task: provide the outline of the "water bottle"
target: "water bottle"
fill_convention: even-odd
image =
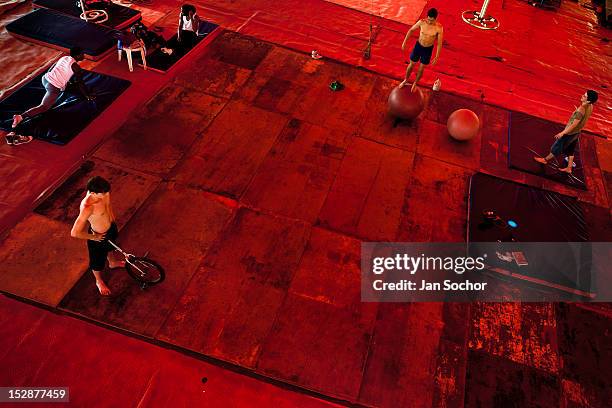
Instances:
[[[434,91],[439,91],[441,86],[441,81],[439,78],[434,81],[432,89]]]

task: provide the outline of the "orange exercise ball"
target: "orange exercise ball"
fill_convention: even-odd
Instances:
[[[409,85],[402,88],[396,87],[392,90],[388,98],[388,109],[390,114],[398,118],[410,120],[416,118],[421,113],[424,108],[423,94],[420,89],[417,88],[413,93]]]
[[[454,139],[460,141],[466,141],[475,137],[479,130],[480,126],[480,122],[478,116],[472,111],[468,109],[458,109],[451,114],[448,119],[447,124],[449,135]]]

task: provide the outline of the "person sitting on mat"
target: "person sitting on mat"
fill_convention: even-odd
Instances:
[[[124,267],[126,262],[113,260],[107,255],[114,249],[108,240],[116,241],[118,235],[118,231],[113,210],[110,201],[110,183],[105,179],[99,176],[94,176],[87,183],[87,193],[80,205],[80,211],[70,233],[72,237],[87,240],[87,244],[89,256],[89,266],[95,278],[97,287],[101,295],[106,296],[110,294],[110,290],[101,277],[101,273],[104,269],[108,257],[110,269]]]
[[[12,129],[16,129],[8,134],[6,137],[8,144],[16,145],[30,142],[33,136],[22,136],[17,133],[17,127],[23,120],[40,114],[48,110],[52,107],[66,87],[73,75],[80,90],[87,100],[93,100],[94,98],[89,92],[82,79],[83,71],[78,62],[84,59],[83,51],[77,47],[70,48],[70,55],[61,57],[42,77],[42,84],[45,89],[45,93],[40,104],[20,114],[13,115]]]
[[[435,65],[438,61],[443,42],[443,26],[437,21],[438,11],[434,8],[430,8],[427,13],[427,18],[420,20],[410,28],[402,44],[402,52],[405,52],[406,43],[414,31],[420,29],[419,37],[410,55],[410,59],[406,72],[405,79],[400,83],[399,88],[406,86],[411,73],[416,63],[422,62],[417,71],[415,80],[411,88],[412,93],[416,90],[417,83],[422,77],[425,66],[430,64],[431,57],[433,52],[434,44],[437,38],[436,54],[430,65]]]
[[[581,97],[581,104],[573,113],[563,131],[560,132],[554,136],[555,140],[552,146],[549,154],[545,157],[534,157],[534,160],[542,164],[546,164],[556,156],[563,154],[567,157],[567,166],[563,168],[559,168],[560,171],[572,174],[575,147],[578,143],[579,136],[587,121],[591,115],[593,108],[593,104],[598,100],[598,93],[593,90],[587,90]]]
[[[195,45],[195,41],[197,37],[198,29],[200,24],[200,20],[196,12],[195,6],[188,4],[183,4],[181,8],[177,37],[177,39],[184,49],[189,50]]]

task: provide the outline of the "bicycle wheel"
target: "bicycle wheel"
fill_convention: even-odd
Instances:
[[[129,275],[137,281],[146,285],[149,286],[162,282],[165,278],[165,272],[163,268],[153,260],[143,257],[138,257],[132,256],[127,259],[125,266]]]

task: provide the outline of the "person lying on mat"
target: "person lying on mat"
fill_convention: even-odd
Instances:
[[[430,65],[435,65],[438,61],[443,42],[443,26],[437,21],[438,11],[434,8],[430,8],[427,13],[427,18],[420,20],[410,28],[405,37],[401,48],[404,53],[406,44],[414,31],[420,30],[419,37],[410,56],[404,80],[400,83],[399,88],[406,86],[415,64],[421,63],[417,71],[414,83],[412,84],[411,91],[414,92],[419,81],[423,74],[426,65],[429,65],[433,51],[434,45],[437,39],[436,54]]]
[[[65,89],[69,81],[74,77],[80,90],[87,100],[93,100],[93,96],[88,91],[82,79],[83,71],[78,62],[84,59],[83,51],[77,47],[70,48],[70,55],[61,57],[42,77],[42,82],[45,92],[41,102],[38,106],[31,108],[23,113],[14,115],[13,118],[12,128],[16,130],[11,132],[6,136],[7,143],[15,145],[20,144],[27,143],[32,140],[32,136],[23,136],[18,134],[16,128],[23,120],[45,112],[51,108]],[[9,143],[9,139],[12,139],[12,143]]]
[[[178,28],[177,39],[182,46],[186,49],[190,49],[194,46],[200,24],[200,20],[196,12],[195,6],[188,4],[182,4]]]
[[[598,93],[593,90],[587,90],[581,97],[581,104],[573,113],[563,131],[560,132],[554,136],[555,140],[552,146],[549,154],[545,157],[534,156],[534,160],[545,165],[556,156],[563,155],[567,157],[567,167],[559,168],[560,171],[572,174],[575,147],[578,143],[580,133],[591,115],[593,108],[593,104],[598,100]]]
[[[139,23],[135,32],[136,37],[143,41],[145,45],[148,49],[160,49],[164,53],[170,55],[174,52],[172,49],[167,47],[167,43],[165,39],[160,35],[150,30],[143,24]]]
[[[89,254],[89,266],[95,278],[97,287],[101,295],[108,296],[111,292],[101,277],[101,273],[104,269],[108,258],[110,269],[119,268],[125,266],[125,262],[112,260],[108,255],[114,249],[107,240],[115,241],[119,235],[110,199],[110,183],[105,179],[99,176],[94,176],[87,183],[87,193],[80,205],[80,212],[71,230],[71,237],[86,240]]]
[[[139,22],[132,26],[128,32],[122,32],[119,41],[119,48],[123,46],[127,46],[127,48],[138,48],[143,46],[148,50],[160,49],[165,54],[170,55],[174,52],[172,49],[167,47],[167,43],[161,35],[149,30],[143,23]]]

